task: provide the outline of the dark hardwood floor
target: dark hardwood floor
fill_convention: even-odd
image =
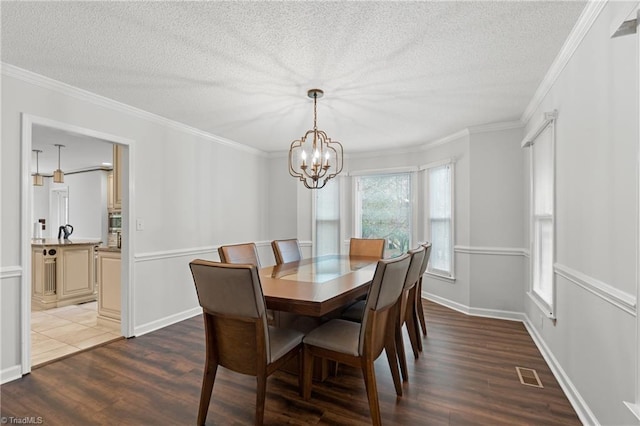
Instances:
[[[404,397],[396,397],[387,362],[383,354],[376,362],[376,372],[383,424],[394,425],[580,425],[579,420],[523,325],[517,322],[471,317],[427,301],[425,311],[429,334],[424,340],[424,351],[420,359],[414,361],[407,336],[405,340],[410,381],[404,384]],[[204,337],[202,318],[196,317],[141,337],[114,342],[41,367],[21,379],[0,387],[0,411],[3,419],[40,417],[44,425],[195,425],[198,406],[204,359]],[[298,394],[296,376],[279,371],[268,379],[264,424],[279,425],[283,424],[370,425],[369,411],[361,371],[340,365],[339,375],[314,384],[311,401],[305,402]],[[253,424],[255,402],[255,378],[241,375],[219,368],[207,419],[207,425]],[[536,369],[544,388],[520,385],[515,366]]]

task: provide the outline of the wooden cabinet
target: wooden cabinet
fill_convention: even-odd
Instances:
[[[98,278],[98,319],[114,322],[119,322],[121,315],[121,255],[119,251],[111,250],[98,250],[97,274]]]
[[[113,206],[113,210],[122,210],[122,155],[123,147],[114,144],[113,149],[113,165],[112,188]]]
[[[115,210],[114,203],[114,176],[113,171],[112,171],[107,174],[107,203],[108,211],[110,212]]]
[[[49,243],[32,245],[32,301],[34,305],[44,309],[63,306],[96,300],[94,250],[97,243]]]

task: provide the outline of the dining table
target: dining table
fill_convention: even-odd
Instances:
[[[373,257],[361,257],[345,255],[325,255],[277,265],[260,268],[259,274],[267,309],[314,317],[321,317],[367,294],[369,287],[374,275],[378,259]]]

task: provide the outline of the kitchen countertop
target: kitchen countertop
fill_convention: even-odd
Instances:
[[[79,239],[70,239],[68,240],[52,238],[44,238],[42,239],[32,239],[31,242],[32,246],[61,246],[84,245],[99,245],[103,242],[99,240]]]
[[[121,248],[115,247],[105,246],[101,246],[97,248],[97,251],[114,252],[120,253],[121,252]]]

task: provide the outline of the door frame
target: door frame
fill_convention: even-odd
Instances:
[[[31,216],[32,201],[30,196],[31,186],[32,129],[35,124],[92,137],[123,146],[122,170],[123,196],[123,231],[121,283],[121,334],[126,337],[133,337],[134,299],[133,285],[134,269],[133,254],[135,241],[132,224],[135,216],[134,177],[133,170],[135,147],[134,140],[63,122],[26,113],[21,113],[22,126],[21,139],[21,233],[21,262],[22,266],[21,291],[21,371],[22,375],[29,373],[31,369],[31,273],[32,269],[31,248],[32,229]]]

